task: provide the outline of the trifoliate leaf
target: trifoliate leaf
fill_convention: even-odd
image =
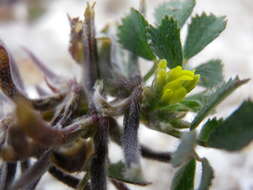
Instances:
[[[199,190],[209,190],[210,187],[213,179],[214,177],[214,172],[209,162],[205,157],[201,162],[202,168],[202,172],[200,184],[198,188],[196,189]]]
[[[176,19],[179,24],[180,27],[182,27],[188,18],[191,14],[195,5],[195,0],[180,0],[182,1],[177,0],[173,0],[173,1],[163,3],[155,9],[155,15],[156,23],[159,25],[162,21],[165,16],[174,17],[172,18]]]
[[[188,133],[183,133],[183,135],[181,139],[181,141],[177,149],[172,156],[172,158],[171,162],[174,167],[180,166],[182,164],[187,161],[191,160],[193,156],[194,150],[196,143],[196,133],[193,131],[192,131]]]
[[[231,79],[227,82],[223,83],[221,86],[217,87],[217,88],[214,92],[209,95],[207,103],[198,113],[194,119],[192,123],[191,129],[192,129],[196,128],[205,117],[221,102],[230,94],[236,89],[247,82],[248,82],[248,78],[247,80],[239,80],[239,78],[237,76],[235,79]]]
[[[149,26],[148,22],[144,18],[141,13],[134,9],[131,9],[131,13],[127,17],[123,18],[122,23],[118,28],[118,36],[120,44],[126,49],[137,55],[149,60],[153,60],[155,57],[148,43],[147,33],[147,29]]]
[[[168,67],[172,68],[182,64],[183,59],[181,42],[180,39],[180,30],[178,27],[177,21],[174,19],[170,17],[165,17],[162,21],[161,26],[160,24],[158,28],[150,27],[149,31],[151,40],[151,46],[153,50],[158,57],[162,59],[166,59],[168,62]]]
[[[194,188],[194,181],[196,165],[196,161],[194,159],[190,161],[178,170],[173,178],[172,184],[170,190],[193,190]]]
[[[211,42],[225,29],[226,24],[225,17],[216,17],[216,16],[212,14],[208,15],[205,13],[201,14],[203,15],[198,15],[192,18],[192,21],[188,28],[188,32],[186,40],[184,47],[184,56],[186,60],[187,60],[192,57],[198,53]]]
[[[207,145],[211,147],[223,149],[230,151],[237,151],[243,148],[249,144],[253,139],[253,102],[249,101],[245,101],[242,105],[223,122],[217,127],[214,128],[210,134],[208,140]]]
[[[200,74],[200,82],[199,84],[204,87],[210,88],[214,87],[223,82],[223,75],[222,70],[223,72],[223,66],[221,62],[221,60],[211,60],[207,62],[203,64],[202,64],[196,68],[196,73],[199,74]]]
[[[199,140],[205,143],[207,143],[210,135],[223,121],[223,119],[219,119],[213,118],[214,119],[209,119],[203,126],[201,129],[199,136]]]

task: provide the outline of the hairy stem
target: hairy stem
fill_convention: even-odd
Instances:
[[[155,160],[168,163],[169,162],[171,161],[171,153],[169,152],[161,152],[155,151],[145,146],[141,146],[141,155],[146,158],[149,159]]]
[[[107,189],[106,180],[106,161],[108,150],[108,130],[109,124],[108,119],[104,118],[99,118],[99,122],[97,132],[94,138],[95,152],[94,156],[91,162],[90,174],[91,176],[91,190],[105,190]]]
[[[50,165],[49,161],[49,157],[50,157],[51,152],[50,150],[43,153],[43,154],[36,163],[27,170],[11,187],[10,190],[25,189],[31,185],[32,184],[37,183],[37,181],[48,169]]]
[[[76,187],[77,189],[77,187],[80,182],[81,181],[77,178],[71,175],[65,173],[59,169],[53,166],[52,165],[49,169],[49,173],[58,180],[65,184],[66,185],[75,189]]]
[[[5,190],[9,188],[9,187],[12,183],[14,179],[16,174],[17,165],[16,161],[15,163],[7,162],[5,163],[3,163],[1,168],[0,179],[0,188],[1,190]]]
[[[140,95],[142,91],[141,88],[136,88],[128,109],[125,114],[124,117],[124,129],[122,138],[122,142],[124,153],[125,160],[128,167],[131,168],[133,164],[134,165],[139,165],[140,163],[140,155],[139,151],[138,134],[139,122],[140,106]]]
[[[83,82],[86,92],[89,96],[92,91],[93,93],[93,88],[97,78],[98,78],[97,63],[97,48],[95,34],[95,30],[94,19],[95,15],[94,10],[94,5],[90,5],[88,2],[87,5],[84,16],[85,18],[83,26],[83,49],[84,53],[83,74]]]

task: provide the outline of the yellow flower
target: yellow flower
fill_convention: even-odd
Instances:
[[[160,102],[164,104],[174,104],[181,101],[186,95],[188,93],[196,86],[199,80],[200,76],[199,74],[195,74],[194,71],[186,70],[182,69],[182,67],[178,66],[174,68],[169,71],[167,71],[167,64],[166,60],[160,60],[156,71],[156,77],[153,83],[153,88],[160,96]]]

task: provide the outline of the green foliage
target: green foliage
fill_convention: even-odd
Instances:
[[[199,190],[208,190],[210,188],[212,181],[214,177],[214,172],[209,162],[205,157],[201,162],[202,166],[202,172],[200,184],[198,188],[196,189]]]
[[[174,17],[172,18],[176,19],[180,27],[182,27],[188,18],[191,14],[195,5],[195,0],[180,0],[182,1],[177,0],[173,0],[173,1],[163,3],[155,9],[155,15],[156,23],[159,25],[161,23],[165,16]]]
[[[193,159],[192,159],[178,170],[173,178],[171,188],[169,189],[174,190],[193,190],[194,188],[194,179],[195,175],[196,161]]]
[[[208,15],[205,13],[201,14],[203,15],[198,15],[192,18],[192,21],[188,28],[188,32],[186,40],[184,47],[184,56],[187,61],[189,59],[198,53],[211,42],[225,29],[226,24],[225,17],[216,17],[216,16],[212,14]]]
[[[181,102],[180,103],[189,109],[187,110],[190,111],[195,112],[199,111],[202,105],[201,106],[201,102],[195,99],[196,100],[192,99],[193,100],[189,99],[185,98],[187,99],[185,99]]]
[[[196,73],[199,74],[200,74],[200,85],[204,87],[211,88],[216,86],[223,82],[223,66],[221,60],[211,60],[207,62],[196,67]]]
[[[156,55],[161,59],[166,59],[168,62],[168,67],[172,68],[178,65],[182,65],[182,61],[183,59],[181,43],[180,38],[180,30],[176,21],[172,17],[168,17],[166,16],[162,21],[158,28],[150,27],[149,32],[151,40],[151,46]]]
[[[253,116],[252,118],[253,112],[253,103],[250,101],[245,101],[239,108],[226,119],[225,118],[224,122],[220,122],[219,125],[209,132],[209,136],[207,144],[208,146],[216,148],[223,149],[230,151],[237,151],[243,148],[249,144],[253,139]]]
[[[199,110],[201,107],[201,103],[197,100],[188,100],[186,99],[184,100],[179,103],[174,104],[165,106],[160,108],[159,110],[164,111],[172,112],[174,111],[179,112],[190,111],[194,112],[199,111]]]
[[[196,108],[199,108],[195,111],[198,111],[204,107],[208,102],[208,99],[210,95],[210,91],[206,90],[202,91],[198,93],[194,94],[191,95],[186,97],[185,100],[186,101],[192,101],[198,103],[199,106]]]
[[[216,120],[218,119],[214,118],[213,119],[209,119],[203,126],[201,129],[199,136],[199,140],[207,144],[208,142],[209,137],[212,132],[223,122],[223,119]]]
[[[149,26],[148,22],[145,19],[141,13],[134,9],[131,9],[130,15],[129,15],[122,20],[122,24],[118,27],[118,34],[119,42],[121,43],[124,48],[132,52],[137,55],[149,60],[153,60],[155,57],[148,43],[147,33],[147,29]]]
[[[223,83],[221,86],[217,87],[217,88],[214,92],[209,95],[208,102],[198,113],[194,120],[193,120],[191,128],[193,129],[197,127],[198,125],[216,106],[230,94],[239,87],[245,83],[249,81],[247,80],[239,80],[239,78],[237,76],[235,79],[231,79],[227,82]]]

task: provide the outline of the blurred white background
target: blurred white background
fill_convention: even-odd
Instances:
[[[20,47],[25,46],[32,50],[39,57],[58,73],[67,76],[74,76],[81,73],[79,67],[75,65],[68,52],[69,31],[70,31],[67,13],[73,17],[82,16],[86,1],[84,0],[43,0],[41,7],[48,9],[41,17],[36,20],[31,20],[27,21],[27,15],[25,3],[20,2],[7,10],[0,5],[0,39],[6,43],[18,62],[23,76],[25,77],[27,86],[32,90],[32,86],[40,82],[43,78],[41,74],[30,64]],[[252,0],[199,0],[194,10],[194,15],[203,11],[210,12],[220,16],[225,15],[228,21],[227,28],[219,37],[192,60],[190,64],[195,65],[202,63],[212,58],[219,58],[223,60],[226,79],[238,75],[242,78],[251,78],[253,71],[253,2]],[[197,149],[200,155],[208,158],[215,169],[215,177],[212,188],[214,190],[253,190],[253,162],[251,158],[253,155],[253,147],[249,146],[244,150],[238,153],[229,153],[212,149],[206,150],[202,148]],[[96,23],[98,27],[98,31],[107,23],[115,20],[119,21],[121,17],[127,14],[130,7],[138,7],[138,0],[97,0],[96,5]],[[153,190],[155,189],[164,190],[168,190],[171,179],[175,171],[169,164],[163,164],[153,161],[143,160],[143,166],[147,180],[154,183],[146,189]],[[144,144],[148,142],[149,145],[158,150],[175,150],[177,143],[175,139],[141,127],[140,139]],[[252,80],[246,85],[239,89],[230,97],[225,100],[217,109],[219,117],[229,115],[243,100],[253,96]],[[64,186],[51,180],[50,176],[45,176],[37,189],[41,190],[60,189],[69,189]],[[147,0],[147,16],[152,22],[154,9],[163,0]],[[121,157],[118,147],[110,145],[110,153],[116,160]],[[145,72],[151,63],[142,63],[143,72]],[[129,189],[145,189],[133,186]],[[26,0],[30,3],[37,0]],[[110,186],[110,190],[114,188]]]

